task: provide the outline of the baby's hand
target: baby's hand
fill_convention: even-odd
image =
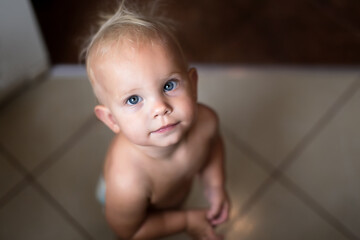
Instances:
[[[223,238],[215,233],[214,229],[213,228],[206,218],[206,210],[189,210],[186,215],[187,219],[187,232],[193,239],[200,240],[222,240]]]
[[[207,213],[207,217],[211,224],[214,226],[218,225],[226,221],[228,218],[230,206],[229,200],[225,190],[223,187],[210,187],[206,189],[206,195],[208,200],[210,204],[210,208],[208,212]]]

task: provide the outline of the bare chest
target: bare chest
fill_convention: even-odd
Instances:
[[[173,207],[179,205],[186,197],[190,191],[193,178],[201,169],[206,162],[208,157],[209,147],[207,142],[203,142],[196,146],[180,149],[173,159],[167,161],[159,162],[155,165],[151,167],[150,175],[152,180],[152,188],[151,203],[155,206],[161,208]]]

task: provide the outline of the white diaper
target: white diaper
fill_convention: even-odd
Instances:
[[[100,204],[103,206],[105,205],[105,198],[106,188],[106,184],[103,176],[101,175],[99,178],[98,183],[96,189],[96,197]]]

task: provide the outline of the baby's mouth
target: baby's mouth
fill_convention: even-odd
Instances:
[[[170,124],[163,126],[160,128],[156,130],[151,132],[152,133],[163,133],[168,132],[175,128],[179,123],[180,122],[176,122],[178,123]]]

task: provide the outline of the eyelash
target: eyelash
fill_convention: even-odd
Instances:
[[[178,84],[178,81],[174,79],[170,79],[172,80],[167,81],[164,86],[163,88],[164,92],[172,91],[177,88]],[[168,89],[165,88],[167,87],[169,83],[172,83],[173,84],[172,88],[168,90]]]
[[[141,97],[136,95],[134,95],[130,96],[126,101],[126,105],[127,104],[132,106],[135,105],[141,101],[142,99]],[[135,103],[131,101],[135,99],[136,102]]]
[[[167,81],[164,86],[163,89],[164,92],[167,92],[172,91],[178,87],[178,81],[174,79],[170,79],[172,80]],[[126,104],[132,106],[133,106],[139,103],[143,99],[140,96],[136,95],[132,95],[126,100]],[[166,89],[169,83],[171,83],[172,84],[171,89]]]

